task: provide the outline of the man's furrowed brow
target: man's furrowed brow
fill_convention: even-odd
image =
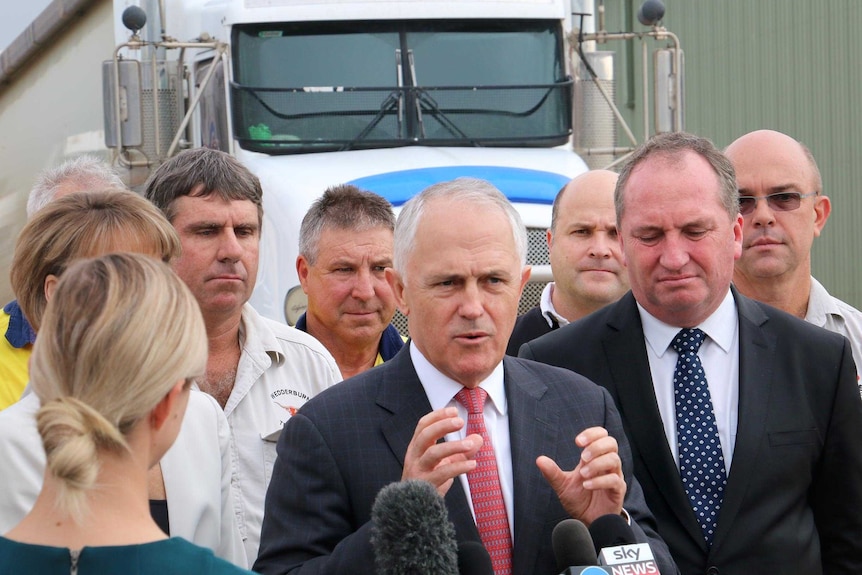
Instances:
[[[196,231],[215,230],[223,228],[226,225],[222,222],[210,221],[199,221],[190,223],[186,227],[191,231]]]

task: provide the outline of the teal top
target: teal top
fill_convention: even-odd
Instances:
[[[77,553],[66,548],[20,543],[0,536],[0,574],[57,575],[188,575],[247,575],[252,573],[215,556],[211,550],[198,546],[178,537],[143,544],[120,546],[85,547]]]

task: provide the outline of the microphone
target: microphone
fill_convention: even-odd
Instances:
[[[489,554],[482,543],[475,541],[465,541],[458,544],[457,557],[458,571],[459,575],[494,575],[492,562]]]
[[[372,507],[371,543],[375,554],[375,566],[379,575],[458,575],[458,561],[454,525],[449,521],[448,512],[443,499],[431,484],[422,480],[407,480],[387,485],[378,493]]]
[[[599,517],[593,521],[589,529],[590,534],[595,547],[596,554],[599,555],[603,548],[614,547],[635,544],[636,539],[631,528],[623,518],[617,514],[608,514]]]
[[[593,521],[589,529],[598,554],[598,563],[603,566],[610,567],[609,573],[623,575],[660,575],[658,565],[648,544],[644,543],[637,543],[635,536],[631,528],[619,514],[609,514],[600,517]]]
[[[597,558],[594,548],[593,541],[587,528],[581,521],[570,518],[562,521],[555,526],[552,532],[552,546],[558,569],[561,573],[581,573],[573,570],[579,568],[571,566],[597,566]]]

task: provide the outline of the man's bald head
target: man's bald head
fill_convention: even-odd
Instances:
[[[734,166],[740,197],[740,211],[743,216],[742,256],[735,262],[734,283],[744,295],[764,301],[802,318],[806,312],[810,287],[811,257],[810,252],[815,238],[822,232],[831,211],[830,199],[823,195],[821,176],[813,156],[806,146],[786,134],[771,130],[759,130],[743,135],[728,146],[725,153]]]
[[[559,216],[561,203],[566,196],[585,193],[594,194],[603,194],[606,190],[610,190],[611,194],[611,201],[613,201],[613,194],[618,178],[618,174],[609,170],[598,169],[586,172],[570,180],[560,191],[557,195],[553,204],[552,209],[551,231],[554,232]]]
[[[550,261],[554,279],[554,287],[551,297],[556,312],[571,322],[621,297],[629,288],[618,237],[614,204],[614,192],[618,175],[608,170],[595,170],[584,173],[570,181],[558,194],[554,202],[551,227],[547,233]]]
[[[726,148],[725,154],[734,165],[735,170],[739,176],[740,167],[744,167],[753,163],[762,165],[767,161],[778,159],[782,163],[787,162],[792,163],[800,169],[807,171],[807,178],[810,183],[811,191],[822,193],[822,181],[820,172],[812,153],[804,144],[785,134],[777,131],[765,129],[750,132],[738,138]]]

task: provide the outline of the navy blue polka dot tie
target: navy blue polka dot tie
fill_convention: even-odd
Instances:
[[[703,366],[697,353],[705,337],[704,332],[698,329],[682,329],[670,344],[679,355],[674,376],[674,391],[678,437],[679,468],[683,484],[708,545],[712,544],[726,481],[724,458]]]

